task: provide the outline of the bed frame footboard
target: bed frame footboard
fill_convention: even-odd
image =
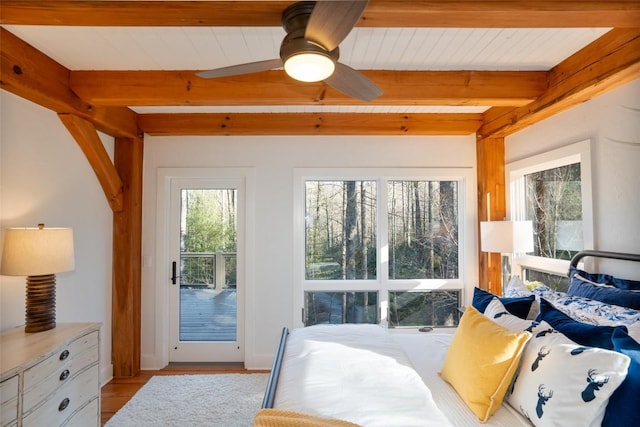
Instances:
[[[274,401],[280,370],[285,348],[286,342],[289,332],[288,328],[284,326],[281,336],[267,385],[261,408],[272,408]]]

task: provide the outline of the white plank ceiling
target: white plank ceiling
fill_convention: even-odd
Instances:
[[[279,27],[85,27],[5,25],[5,28],[71,70],[202,70],[279,57],[279,44],[286,33]],[[340,46],[340,61],[356,69],[387,70],[495,70],[499,71],[548,70],[607,32],[610,28],[512,28],[508,29],[492,28],[459,29],[455,28],[358,28],[353,30]],[[423,112],[483,112],[486,107],[416,106],[285,106],[233,107],[134,107],[135,112],[314,112],[418,113]]]

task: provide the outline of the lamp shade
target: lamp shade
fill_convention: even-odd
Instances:
[[[5,230],[4,246],[2,254],[2,262],[0,270],[1,275],[20,276],[38,276],[74,270],[74,256],[73,231],[69,228],[43,228],[11,228]]]
[[[531,221],[490,221],[488,222],[481,222],[480,227],[481,249],[483,252],[506,253],[525,253],[534,251],[533,236],[533,226]]]

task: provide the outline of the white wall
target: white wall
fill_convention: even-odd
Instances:
[[[250,368],[270,368],[282,326],[291,327],[293,315],[293,186],[294,168],[313,167],[429,167],[453,166],[473,168],[473,182],[469,183],[471,194],[476,193],[475,170],[475,137],[470,135],[462,137],[203,137],[145,137],[145,153],[143,209],[143,258],[150,260],[155,257],[157,240],[156,208],[157,172],[158,167],[211,168],[222,167],[253,168],[255,175],[255,217],[253,244],[255,257],[253,293],[247,295],[247,312],[245,364]],[[155,332],[163,318],[154,305],[164,286],[168,286],[166,277],[157,277],[155,264],[163,260],[155,260],[154,267],[143,268],[142,356],[141,365],[143,369],[158,368],[162,363],[162,353],[167,346]],[[469,268],[473,277],[477,278],[477,260],[471,259]],[[472,214],[475,219],[476,206],[472,206]]]
[[[75,271],[57,274],[56,299],[56,322],[101,322],[101,381],[104,382],[112,377],[111,356],[111,299],[112,213],[94,173],[79,147],[54,113],[5,91],[0,91],[1,114],[0,153],[0,225],[2,229],[9,227],[32,227],[40,223],[50,226],[74,228]],[[24,325],[25,303],[25,277],[0,276],[0,330]],[[108,153],[113,154],[113,139],[100,135]]]
[[[591,140],[592,178],[594,229],[594,249],[640,254],[640,80],[636,80],[615,90],[541,122],[507,138],[505,154],[507,163],[587,139]],[[609,266],[622,277],[640,279],[640,264],[627,262]]]

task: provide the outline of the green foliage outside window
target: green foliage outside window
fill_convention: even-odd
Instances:
[[[216,283],[216,262],[225,262],[225,283],[231,285],[236,284],[236,260],[235,253],[237,249],[237,191],[232,189],[190,189],[181,191],[181,264],[180,268],[181,284],[186,285],[204,285],[211,286]],[[217,252],[226,254],[223,260],[219,260],[214,256]]]

